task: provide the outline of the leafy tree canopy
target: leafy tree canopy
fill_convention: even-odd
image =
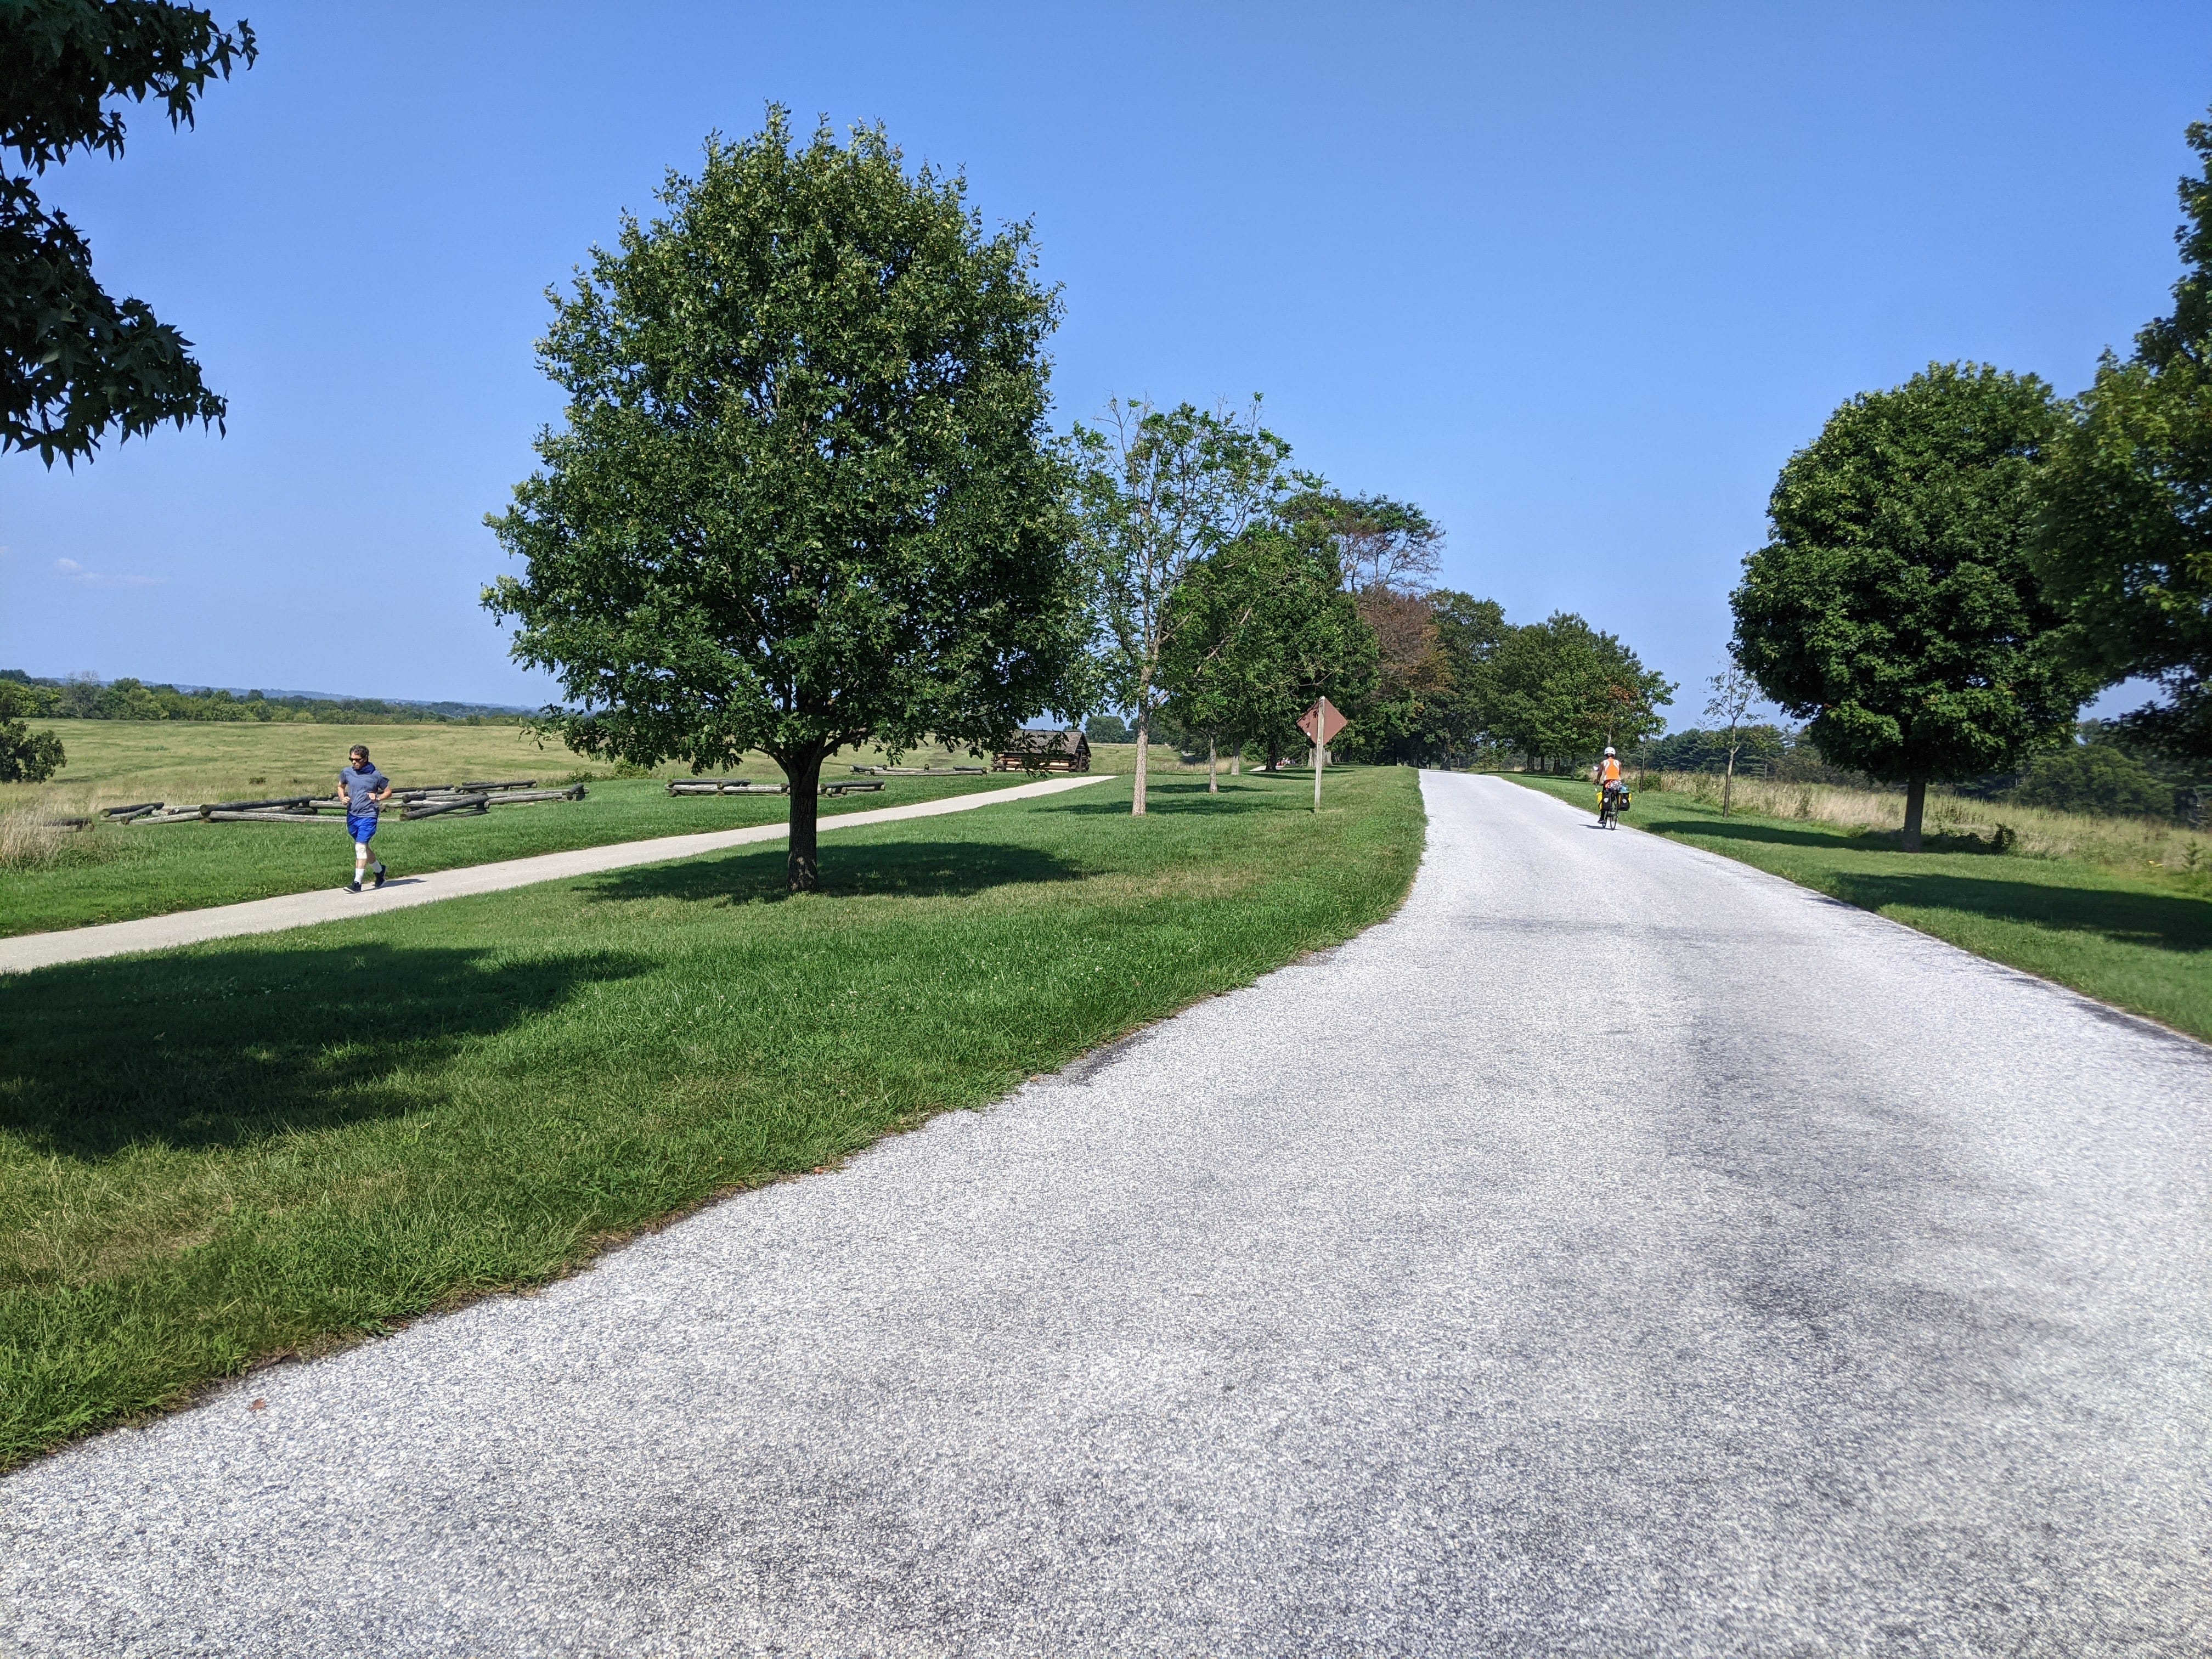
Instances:
[[[1542,767],[1583,763],[1607,744],[1627,749],[1664,726],[1658,708],[1670,703],[1675,686],[1656,672],[1644,669],[1636,653],[1613,635],[1599,632],[1577,615],[1560,611],[1540,623],[1508,629],[1487,659],[1483,692],[1491,737]]]
[[[1444,546],[1444,531],[1417,505],[1377,495],[1348,496],[1330,489],[1319,478],[1303,477],[1304,487],[1285,505],[1285,521],[1317,538],[1330,549],[1338,563],[1343,584],[1355,592],[1379,588],[1405,592],[1418,592],[1437,571]]]
[[[1335,563],[1275,525],[1253,528],[1194,564],[1169,600],[1168,643],[1162,659],[1161,683],[1169,691],[1164,711],[1186,730],[1260,744],[1273,758],[1304,741],[1295,727],[1297,717],[1323,695],[1346,709],[1358,708],[1376,683],[1376,641],[1339,581]]]
[[[138,299],[113,300],[94,277],[89,246],[64,215],[42,206],[32,179],[81,150],[120,155],[126,134],[121,105],[159,99],[173,126],[189,125],[206,83],[256,59],[254,33],[241,21],[234,33],[219,29],[208,11],[155,0],[8,0],[0,6],[0,157],[11,152],[21,170],[0,161],[0,451],[37,448],[46,465],[90,455],[106,430],[141,436],[161,423],[222,423],[225,401],[205,386],[187,340]]]
[[[1908,786],[1905,846],[1916,849],[1926,783],[2010,769],[2027,751],[2066,732],[2094,678],[2068,665],[2058,612],[2041,594],[2025,558],[2040,456],[2058,423],[2049,389],[2039,380],[1976,366],[1934,365],[1901,387],[1856,396],[1832,416],[1818,439],[1787,462],[1769,501],[1773,539],[1745,559],[1743,580],[1732,596],[1740,659],[1767,696],[1795,716],[1811,718],[1808,733],[1828,762]]]
[[[663,220],[624,222],[617,250],[594,250],[539,347],[544,368],[568,393],[565,424],[538,440],[542,465],[490,525],[526,569],[486,591],[489,607],[519,622],[513,654],[557,674],[568,702],[545,717],[574,749],[647,764],[672,757],[704,770],[764,750],[791,781],[790,885],[816,886],[815,793],[823,758],[872,739],[899,750],[933,739],[982,749],[1047,708],[1077,713],[1069,690],[1082,646],[1084,595],[1067,550],[1066,476],[1048,439],[1046,337],[1056,322],[1057,296],[1038,284],[1026,225],[988,235],[964,204],[964,179],[906,168],[880,127],[794,143],[785,110],[773,106],[762,132],[734,145],[710,137],[699,177],[668,176]]]
[[[65,751],[60,740],[52,731],[33,732],[19,720],[0,720],[0,783],[18,782],[38,783],[48,781],[66,763]]]
[[[1163,697],[1162,664],[1188,619],[1171,601],[1195,563],[1237,541],[1248,530],[1274,523],[1294,481],[1287,468],[1291,446],[1261,424],[1258,398],[1244,413],[1200,410],[1188,403],[1165,411],[1143,403],[1110,403],[1101,427],[1074,426],[1068,445],[1076,475],[1079,541],[1093,595],[1096,681],[1107,701],[1133,712],[1138,745],[1132,812],[1145,814],[1151,723]]]
[[[1346,753],[1358,758],[1419,765],[1451,764],[1488,741],[1491,712],[1487,665],[1509,631],[1499,604],[1449,589],[1412,595],[1372,586],[1358,595],[1354,603],[1378,635],[1378,687],[1356,710],[1358,720],[1346,734]]]
[[[44,782],[65,764],[65,753],[60,740],[51,732],[33,732],[23,722],[25,716],[34,716],[42,712],[30,685],[19,681],[0,678],[0,782]]]
[[[2127,362],[2108,352],[2053,446],[2042,484],[2044,514],[2032,553],[2046,589],[2080,626],[2075,636],[2087,661],[2107,680],[2149,678],[2161,684],[2166,698],[2128,717],[2130,726],[2169,748],[2212,757],[2212,123],[2197,122],[2187,130],[2202,171],[2179,183],[2185,222],[2177,234],[2186,270],[2173,289],[2174,310],[2144,327]]]
[[[2092,742],[2033,755],[2008,798],[2025,805],[2064,811],[2107,815],[2166,817],[2173,811],[2174,791],[2140,762],[2112,744]]]

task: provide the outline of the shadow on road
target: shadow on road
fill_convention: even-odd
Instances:
[[[582,952],[517,958],[483,949],[401,947],[376,943],[325,949],[246,949],[63,965],[26,976],[8,986],[9,1017],[0,1026],[0,1127],[45,1155],[94,1160],[143,1144],[191,1148],[239,1146],[295,1130],[311,1131],[416,1109],[426,1103],[418,1080],[465,1044],[555,1011],[584,987],[642,974],[649,964],[618,954]]]

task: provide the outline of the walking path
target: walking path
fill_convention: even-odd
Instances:
[[[356,894],[333,888],[131,921],[0,939],[0,973],[23,971],[64,963],[162,949],[239,935],[270,933],[555,880],[689,857],[786,837],[787,825],[776,823],[600,846],[396,878],[381,889]],[[1053,794],[1103,780],[1115,775],[1093,774],[953,796],[923,803],[823,817],[817,821],[822,832],[968,811],[1006,801]]]
[[[0,1481],[0,1644],[21,1656],[1384,1656],[2002,1655],[2179,1659],[2211,1650],[2212,1051],[1753,870],[1644,834],[1605,834],[1565,805],[1492,778],[1428,776],[1429,850],[1413,896],[1393,921],[979,1112],[948,1115],[830,1173],[725,1201],[532,1297],[496,1298],[331,1358],[256,1374],[190,1413],[98,1438]]]

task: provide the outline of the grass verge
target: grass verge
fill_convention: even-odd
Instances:
[[[2128,874],[2079,859],[2000,854],[1990,840],[1967,835],[1932,835],[1920,854],[1902,854],[1894,831],[1736,812],[1723,819],[1716,805],[1673,790],[1638,793],[1626,823],[1750,864],[1996,961],[2037,975],[2212,1042],[2212,884],[2197,877]],[[1512,781],[1593,811],[1595,793],[1587,781],[1510,775]]]
[[[1200,780],[1159,780],[1146,820],[1127,817],[1127,781],[979,813],[860,830],[824,843],[823,893],[786,897],[781,848],[751,849],[156,956],[65,965],[9,980],[0,1040],[0,1466],[155,1407],[272,1355],[307,1352],[483,1291],[549,1279],[607,1243],[711,1195],[823,1165],[940,1110],[981,1104],[1085,1050],[1366,927],[1397,905],[1419,860],[1423,825],[1414,772],[1345,768],[1317,820],[1298,777],[1230,781],[1210,799]]]
[[[341,819],[295,824],[184,823],[151,827],[106,826],[59,835],[46,859],[21,861],[0,878],[0,937],[117,921],[339,885],[351,878],[353,853]],[[789,802],[782,796],[670,797],[659,780],[639,779],[591,782],[586,799],[494,808],[483,816],[442,816],[407,823],[394,811],[385,815],[373,845],[396,875],[412,875],[545,853],[787,820]],[[956,778],[894,778],[882,792],[825,799],[819,805],[823,817],[1032,781],[1017,773]]]

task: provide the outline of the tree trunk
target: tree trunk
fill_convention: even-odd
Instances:
[[[1902,851],[1908,853],[1919,853],[1922,849],[1922,830],[1928,779],[1923,776],[1911,778],[1907,785],[1905,814],[1901,839]]]
[[[789,825],[787,844],[787,890],[794,894],[818,890],[818,787],[822,759],[818,752],[782,763],[789,785]]]
[[[1735,763],[1737,751],[1733,745],[1729,751],[1723,786],[1723,815],[1725,819],[1729,814],[1732,799],[1733,769]]]
[[[1244,739],[1238,738],[1231,757],[1231,776],[1241,776],[1241,766],[1242,752]]]
[[[1267,769],[1271,774],[1279,769],[1279,748],[1278,740],[1271,735],[1267,741]]]
[[[1137,750],[1133,782],[1132,816],[1146,816],[1149,738],[1149,710],[1145,698],[1140,695],[1136,732]]]
[[[1218,758],[1217,738],[1210,733],[1208,746],[1208,793],[1218,794]]]

